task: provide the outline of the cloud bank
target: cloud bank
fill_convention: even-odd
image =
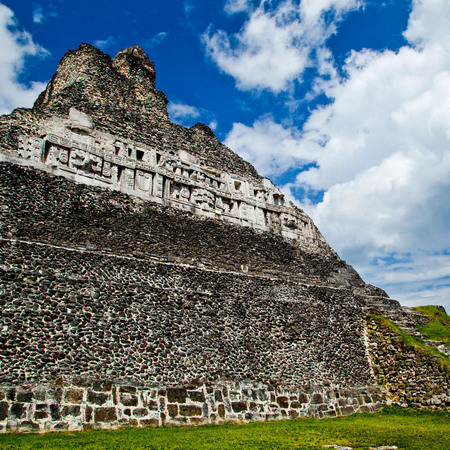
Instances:
[[[354,264],[366,280],[382,286],[405,303],[435,302],[450,306],[450,76],[450,3],[446,0],[413,0],[408,26],[404,34],[408,43],[397,52],[364,50],[352,53],[346,60],[341,78],[334,74],[324,91],[332,103],[314,110],[302,128],[283,126],[266,117],[249,126],[235,123],[226,140],[226,144],[251,160],[263,174],[274,176],[309,161],[313,166],[299,174],[290,187],[335,249]],[[357,6],[355,2],[324,2],[302,2],[307,12],[301,11],[301,17],[320,18],[324,7],[344,11]],[[224,71],[229,61],[239,62],[240,54],[230,49],[224,37],[216,33],[209,43],[222,51],[215,61]],[[266,83],[266,88],[275,91],[294,79],[288,70],[282,73],[275,84]],[[285,51],[300,55],[306,44],[297,47],[294,40],[280,39]],[[318,203],[311,202],[305,193],[323,193],[323,200]],[[246,25],[237,39],[243,40],[250,25]],[[236,72],[237,84],[248,85]],[[255,18],[259,21],[264,12],[258,8]],[[273,13],[265,19],[276,23]],[[313,39],[311,46],[325,43]]]

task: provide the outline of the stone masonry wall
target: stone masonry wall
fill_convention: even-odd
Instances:
[[[387,326],[383,326],[371,320],[368,325],[369,346],[375,374],[379,383],[386,388],[389,402],[405,406],[441,408],[450,407],[450,373],[440,361],[439,356],[431,357],[421,353],[413,347],[406,345],[401,339],[399,334]]]
[[[116,428],[120,426],[142,426],[220,423],[233,421],[241,422],[295,418],[313,415],[320,417],[331,417],[360,412],[373,412],[381,408],[384,397],[382,391],[375,387],[342,390],[326,387],[318,388],[290,389],[249,382],[236,383],[220,382],[213,385],[190,385],[183,387],[154,387],[135,385],[122,385],[104,380],[75,377],[73,379],[47,385],[0,388],[0,432],[49,431],[76,430],[94,428]]]
[[[305,285],[300,283],[230,272],[219,272],[168,263],[157,263],[145,260],[29,243],[2,241],[0,252],[0,295],[1,319],[0,349],[1,365],[0,383],[50,382],[61,376],[81,375],[109,379],[170,385],[198,382],[216,383],[221,380],[251,380],[264,383],[289,386],[334,384],[347,387],[371,385],[372,378],[369,361],[364,342],[364,323],[359,306],[351,291]]]
[[[0,168],[0,424],[1,432],[90,428],[96,426],[187,424],[291,418],[307,415],[332,416],[379,409],[384,401],[383,392],[375,383],[366,342],[364,308],[374,295],[384,306],[382,291],[369,286],[326,244],[309,246],[265,231],[251,229],[184,212],[105,189],[80,184],[33,169],[2,162]],[[21,109],[0,118],[0,151],[17,152],[20,135],[43,138],[42,123],[54,117],[71,122],[81,112],[90,116],[95,132],[110,134],[125,142],[137,142],[164,155],[194,154],[199,166],[229,173],[252,183],[264,183],[255,168],[219,142],[210,129],[200,123],[188,129],[170,122],[165,94],[155,89],[155,69],[143,51],[137,46],[121,51],[114,59],[85,43],[65,55],[52,79],[31,110]],[[81,121],[67,125],[81,136],[86,132]]]
[[[199,218],[133,199],[123,194],[80,185],[31,169],[1,164],[0,239],[0,420],[3,431],[25,430],[76,429],[92,426],[117,426],[121,424],[206,423],[228,420],[260,420],[307,415],[336,415],[379,408],[381,391],[375,387],[365,343],[362,298],[352,291],[363,283],[335,255],[310,255],[282,239],[268,234]],[[182,393],[177,401],[170,392]],[[333,281],[350,288],[332,286]]]

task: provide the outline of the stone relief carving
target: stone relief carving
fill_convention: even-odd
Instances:
[[[45,162],[47,165],[52,166],[57,166],[60,152],[59,148],[55,145],[50,145],[50,146],[46,155]]]
[[[265,200],[265,195],[264,191],[258,190],[256,190],[255,193],[255,198],[257,202],[264,202]]]
[[[118,140],[116,137],[87,126],[80,131],[80,127],[73,127],[73,120],[67,125],[67,119],[54,117],[40,127],[43,139],[31,136],[20,136],[17,155],[31,163],[36,162],[44,163],[54,170],[61,170],[61,175],[84,177],[92,179],[114,189],[122,190],[161,203],[170,200],[173,206],[191,205],[195,207],[195,213],[212,217],[219,217],[236,223],[282,234],[289,238],[307,238],[317,243],[323,239],[306,215],[291,204],[285,205],[283,195],[269,179],[262,179],[261,184],[253,183],[239,177],[207,167],[185,150],[158,151],[134,141]]]
[[[182,200],[187,201],[189,201],[191,194],[190,190],[187,186],[178,184],[172,184],[170,190],[171,188],[170,196],[173,198]]]
[[[59,155],[59,162],[60,164],[65,166],[68,164],[69,160],[69,150],[65,148],[61,148]]]
[[[21,135],[19,138],[18,151],[18,156],[26,159],[30,159],[34,161],[41,162],[41,156],[42,152],[43,140],[38,138],[30,137]]]
[[[80,169],[84,166],[86,159],[87,153],[83,150],[75,148],[73,148],[70,155],[69,163],[69,167],[76,169]]]
[[[133,190],[134,188],[134,170],[128,168],[124,168],[122,172],[121,180],[121,184],[125,189],[129,190]]]
[[[205,189],[196,188],[192,190],[191,198],[191,202],[195,205],[206,211],[209,211],[213,209],[215,204],[215,197],[213,193]]]
[[[255,215],[256,223],[260,226],[265,226],[266,222],[265,221],[265,217],[263,209],[256,207],[255,210]]]
[[[254,219],[254,207],[245,203],[246,202],[242,202],[240,206],[241,218],[244,220],[249,221],[253,221]]]
[[[225,211],[225,209],[223,201],[221,197],[219,196],[216,197],[215,206],[216,212],[217,212],[221,213]]]
[[[286,213],[282,213],[281,216],[281,221],[284,226],[288,228],[293,229],[297,228],[297,222],[296,218],[292,215]]]
[[[137,170],[136,172],[136,176],[135,180],[136,184],[136,188],[141,191],[151,193],[152,182],[152,178],[153,178],[151,173],[142,171],[143,170]]]
[[[112,170],[111,163],[107,161],[104,161],[103,166],[102,172],[102,176],[107,178],[111,178],[112,174]]]
[[[160,174],[156,174],[154,178],[154,184],[153,188],[155,197],[163,198],[163,178]]]
[[[271,212],[270,215],[270,223],[272,226],[279,227],[281,226],[281,222],[279,214],[276,212]]]

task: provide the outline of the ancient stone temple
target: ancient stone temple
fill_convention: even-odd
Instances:
[[[208,127],[200,123],[188,129],[169,122],[166,96],[156,89],[154,65],[137,45],[120,52],[113,58],[85,44],[65,55],[50,83],[31,109],[18,109],[0,119],[0,343],[0,428],[2,432],[77,429],[131,425],[192,424],[294,418],[305,416],[327,417],[380,409],[389,393],[377,383],[373,348],[378,345],[367,336],[368,312],[382,313],[408,327],[424,318],[403,309],[380,289],[365,284],[354,270],[337,256],[305,213],[286,200],[277,187],[219,141]],[[422,400],[445,403],[449,375],[436,363],[425,374],[434,381]]]

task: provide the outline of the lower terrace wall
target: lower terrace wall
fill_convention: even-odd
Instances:
[[[1,309],[0,358],[0,422],[3,432],[78,429],[101,426],[215,423],[233,420],[245,421],[293,418],[308,415],[321,417],[373,411],[382,406],[382,391],[374,384],[364,340],[365,330],[360,308],[349,290],[310,286],[238,273],[228,273],[55,247],[51,245],[2,240],[0,251],[0,305]]]
[[[190,424],[191,425],[288,419],[308,416],[323,417],[332,417],[351,414],[357,412],[374,412],[383,406],[384,395],[378,387],[342,389],[327,386],[313,387],[304,386],[298,389],[290,389],[252,382],[220,382],[210,385],[191,385],[176,387],[126,385],[104,380],[95,380],[79,377],[53,384],[15,387],[0,387],[0,432],[10,432],[79,430],[93,428],[116,428],[122,426],[154,426],[167,424],[176,425]]]

